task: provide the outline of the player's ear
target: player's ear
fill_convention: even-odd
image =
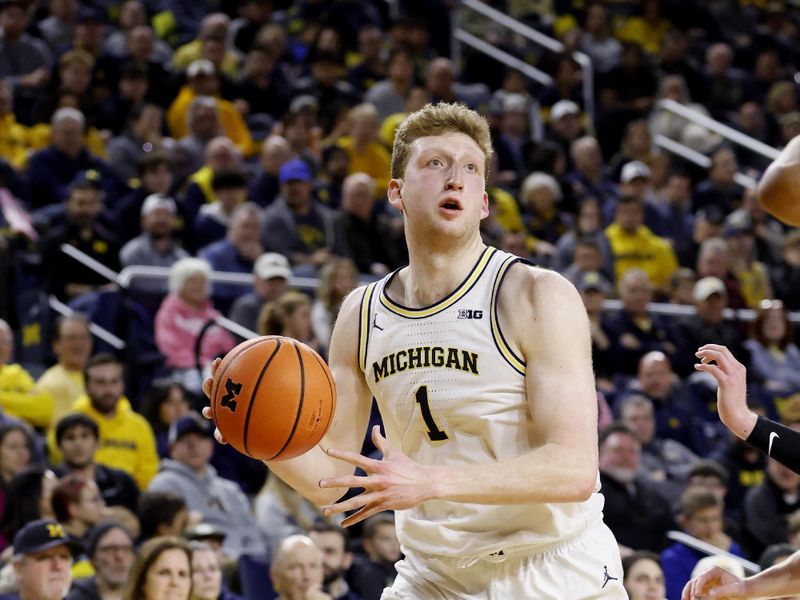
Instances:
[[[489,213],[489,201],[488,192],[484,191],[482,199],[481,215],[481,219],[488,217]]]
[[[402,211],[404,208],[402,197],[402,188],[404,183],[402,179],[391,179],[387,191],[387,197],[390,204],[395,208]]]

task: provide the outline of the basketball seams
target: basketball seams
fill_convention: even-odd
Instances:
[[[245,417],[243,429],[242,433],[243,445],[245,453],[250,456],[248,444],[248,434],[250,419],[254,403],[254,400],[263,378],[274,357],[277,355],[281,347],[282,343],[280,338],[275,339],[276,343],[272,353],[263,366],[254,386],[251,392]]]
[[[238,356],[247,350],[263,342],[267,341],[271,338],[262,337],[253,339],[250,344],[242,344],[238,351],[232,356],[230,356],[230,360],[225,365],[223,370],[219,372],[219,376],[214,378],[212,382],[211,402],[212,418],[215,424],[217,424],[216,397],[219,390],[219,387],[226,373]],[[228,353],[223,359],[223,363],[229,358]]]
[[[304,400],[305,386],[305,373],[304,364],[301,351],[299,347],[293,339],[291,342],[294,347],[298,357],[300,378],[300,395],[298,403],[296,416],[290,433],[280,450],[271,457],[264,459],[268,461],[273,460],[280,456],[286,449],[291,442],[295,434],[302,412]]]

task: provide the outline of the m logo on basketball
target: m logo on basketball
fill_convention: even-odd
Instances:
[[[227,378],[225,385],[226,394],[219,400],[222,407],[227,408],[232,412],[236,412],[237,402],[236,398],[242,390],[242,383],[235,383],[231,378]]]

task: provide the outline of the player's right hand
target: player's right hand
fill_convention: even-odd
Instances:
[[[682,593],[681,600],[704,600],[708,599],[727,600],[739,600],[745,598],[745,583],[737,577],[725,570],[718,567],[714,567],[686,583]]]
[[[700,363],[695,365],[696,370],[710,374],[716,381],[718,385],[717,402],[719,416],[723,423],[735,434],[742,439],[746,439],[757,421],[757,416],[748,409],[746,398],[746,367],[736,359],[727,347],[715,344],[706,344],[698,349],[696,356],[700,359]]]
[[[215,358],[211,365],[211,376],[206,378],[202,383],[202,390],[209,400],[211,399],[211,394],[213,382],[213,377],[222,361],[222,358]],[[227,442],[221,433],[219,429],[215,427],[214,436],[217,441],[221,444],[227,444]],[[209,420],[213,420],[212,412],[210,406],[207,406],[202,409],[202,415]]]

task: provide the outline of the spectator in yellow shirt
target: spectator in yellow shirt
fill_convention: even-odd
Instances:
[[[667,289],[670,276],[678,267],[677,259],[668,241],[656,235],[643,224],[644,210],[642,201],[632,195],[624,195],[619,198],[615,211],[614,221],[606,228],[605,233],[611,248],[615,265],[615,280],[620,281],[626,272],[633,268],[640,268],[646,273],[654,286],[663,290]]]
[[[23,168],[27,160],[29,150],[28,143],[28,129],[23,125],[17,123],[13,107],[13,94],[10,84],[4,80],[0,80],[0,158],[4,159],[17,169]]]
[[[245,157],[253,156],[257,150],[241,113],[233,103],[218,97],[219,89],[219,79],[216,68],[211,61],[204,59],[198,59],[191,64],[187,71],[187,84],[182,87],[178,95],[169,108],[167,114],[167,121],[172,137],[179,140],[189,134],[189,108],[193,100],[199,96],[206,96],[213,97],[217,104],[219,120],[225,135],[235,143]]]
[[[50,426],[67,412],[73,404],[85,391],[83,371],[92,351],[92,341],[88,319],[78,312],[70,316],[60,318],[56,325],[52,346],[58,362],[45,371],[36,382],[36,390],[50,394],[53,399],[53,412],[49,420]]]
[[[238,74],[240,63],[240,56],[236,51],[226,47],[224,40],[227,40],[230,26],[230,18],[223,13],[213,13],[208,15],[203,19],[198,36],[195,40],[177,48],[173,56],[173,64],[176,69],[181,71],[185,70],[196,60],[202,58],[208,58],[215,62],[212,56],[217,55],[215,51],[204,47],[208,40],[218,41],[222,39],[222,48],[221,57],[216,66],[229,77],[235,78]]]
[[[53,408],[53,398],[47,393],[35,389],[35,381],[28,371],[18,364],[11,363],[14,342],[12,329],[4,320],[0,320],[0,406],[5,413],[18,418],[39,429],[44,429],[49,425],[49,421]]]
[[[86,414],[97,422],[99,429],[99,447],[96,453],[96,462],[125,471],[133,477],[140,489],[145,489],[152,477],[156,474],[159,464],[154,434],[150,425],[143,416],[133,411],[128,400],[124,396],[123,366],[117,359],[108,354],[99,354],[90,358],[84,370],[86,393],[77,399],[71,409]],[[48,434],[48,447],[52,464],[58,464],[62,461],[61,453],[57,446],[53,429]]]
[[[372,103],[363,103],[351,109],[348,114],[348,127],[349,133],[338,140],[337,144],[348,152],[349,160],[349,174],[364,172],[376,181],[376,194],[379,198],[385,195],[388,184],[391,164],[391,158],[388,151],[380,142],[378,136],[380,124],[377,115],[377,110]]]

